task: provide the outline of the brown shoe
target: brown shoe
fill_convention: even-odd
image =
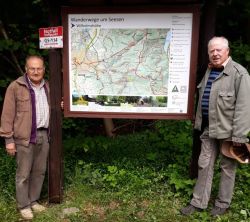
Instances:
[[[215,217],[216,216],[222,215],[226,213],[228,209],[229,208],[221,208],[216,206],[215,205],[211,211],[211,215]]]
[[[195,212],[201,212],[202,210],[203,209],[194,206],[190,204],[188,205],[180,210],[180,211],[182,214],[188,216],[186,215],[190,215],[194,213]]]

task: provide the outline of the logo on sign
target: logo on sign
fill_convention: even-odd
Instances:
[[[39,31],[39,35],[40,45],[39,43],[40,49],[60,48],[63,48],[63,27],[61,26],[57,26],[59,27],[40,28]]]

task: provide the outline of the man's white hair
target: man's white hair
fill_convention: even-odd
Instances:
[[[229,48],[229,44],[228,40],[224,37],[223,36],[219,37],[216,36],[214,37],[213,38],[209,40],[208,44],[208,48],[212,43],[213,45],[213,42],[219,39],[222,40],[222,44],[225,48]]]

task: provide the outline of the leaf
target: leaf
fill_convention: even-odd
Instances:
[[[78,165],[83,165],[84,163],[84,161],[83,160],[79,160],[78,163]]]
[[[243,216],[247,216],[247,211],[242,209],[240,212],[240,214],[245,215]]]

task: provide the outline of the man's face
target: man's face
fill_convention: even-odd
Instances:
[[[41,59],[34,57],[32,57],[27,61],[26,66],[26,72],[29,78],[33,84],[38,85],[40,84],[42,79],[43,79],[45,71],[45,69],[43,61]]]
[[[208,50],[209,60],[215,68],[216,67],[221,67],[224,62],[228,59],[229,55],[229,48],[227,47],[223,44],[223,40],[219,39],[216,39],[211,42],[212,43],[208,46]]]

